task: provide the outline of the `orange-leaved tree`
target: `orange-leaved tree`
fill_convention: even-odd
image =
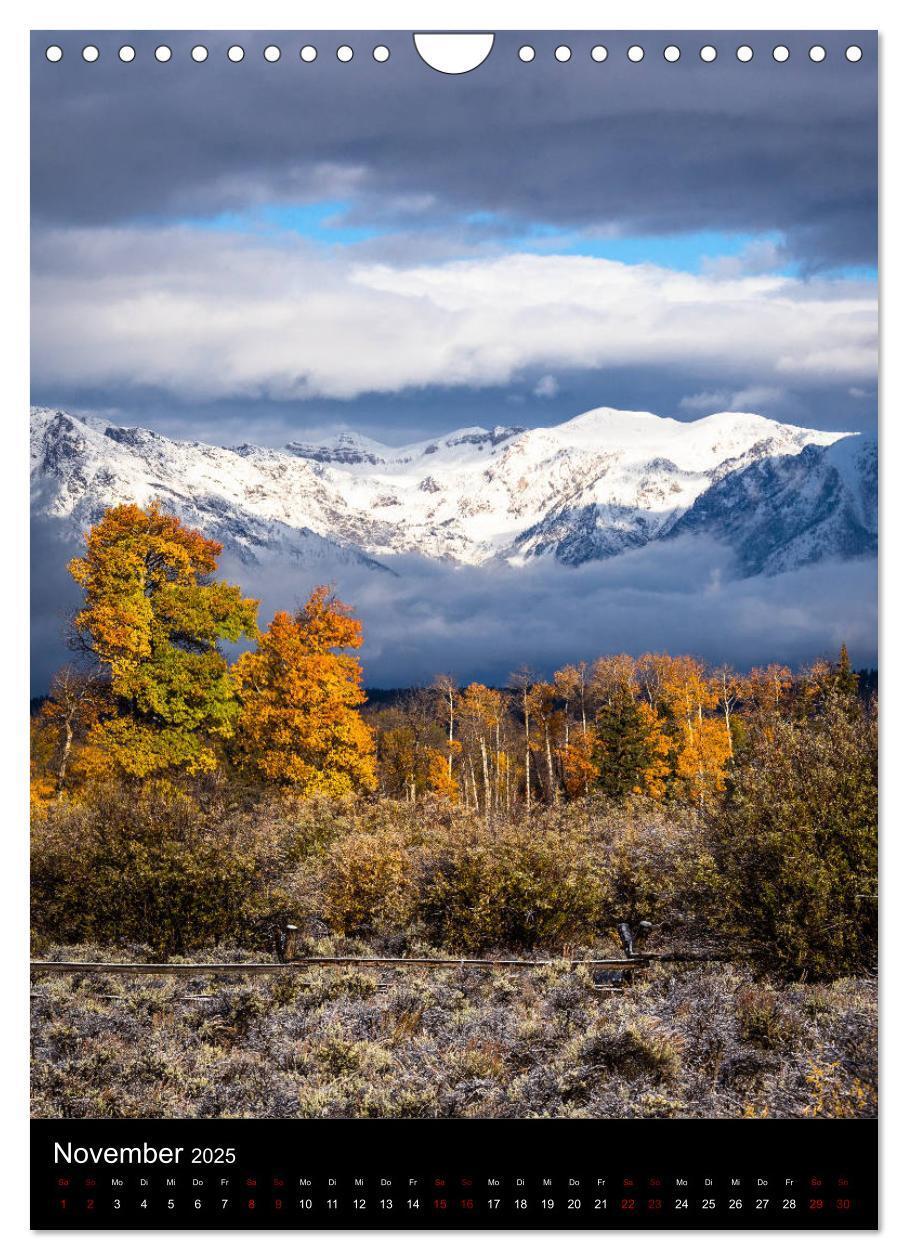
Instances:
[[[69,572],[84,590],[84,604],[74,620],[78,632],[109,673],[111,693],[119,708],[119,715],[97,725],[89,739],[117,770],[136,778],[181,768],[193,773],[216,767],[216,743],[230,737],[239,708],[228,666],[218,644],[256,635],[257,600],[245,598],[238,587],[213,579],[222,545],[187,527],[153,503],[146,510],[132,503],[109,508],[86,536],[86,553],[70,561]]]
[[[366,698],[361,686],[361,667],[351,650],[362,646],[362,626],[352,615],[352,609],[335,598],[326,586],[319,586],[295,615],[277,611],[267,631],[259,637],[256,650],[242,655],[232,670],[242,706],[234,744],[237,763],[267,781],[295,789],[305,795],[340,796],[359,789],[373,789],[377,783],[373,736],[358,711]]]
[[[596,733],[592,727],[574,736],[573,742],[565,744],[559,751],[561,773],[567,795],[571,800],[588,793],[596,781],[598,769],[595,759],[596,745]]]
[[[668,715],[668,723],[674,745],[674,790],[678,796],[703,804],[708,794],[720,792],[724,786],[732,751],[724,721],[711,715],[720,702],[716,678],[709,675],[700,661],[688,656],[667,658],[668,663],[660,672],[658,702],[662,711]],[[651,662],[667,659],[652,657]]]

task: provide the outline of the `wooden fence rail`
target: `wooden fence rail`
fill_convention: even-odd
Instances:
[[[125,963],[94,961],[30,960],[30,972],[141,974],[195,975],[216,974],[277,974],[292,970],[304,970],[311,967],[373,967],[388,968],[405,967],[478,968],[482,969],[550,967],[558,963],[565,964],[572,968],[585,967],[600,970],[636,970],[646,968],[657,956],[642,955],[613,959],[513,959],[352,957],[313,956],[296,958],[283,962],[261,963]],[[671,961],[695,961],[691,958],[676,956]]]

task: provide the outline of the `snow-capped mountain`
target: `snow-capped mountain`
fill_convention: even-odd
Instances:
[[[708,533],[733,547],[742,574],[779,572],[823,559],[846,558],[875,550],[876,454],[873,444],[857,435],[803,429],[751,414],[723,413],[685,424],[647,413],[596,409],[552,428],[467,428],[437,439],[394,448],[351,433],[322,444],[293,442],[281,451],[250,445],[228,448],[167,438],[142,428],[125,428],[44,408],[32,410],[33,511],[75,538],[111,504],[154,500],[217,539],[246,563],[356,564],[394,569],[394,557],[415,554],[467,567],[502,562],[518,567],[546,554],[571,567],[684,533]]]

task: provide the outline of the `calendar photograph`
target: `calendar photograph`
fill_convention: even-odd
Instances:
[[[433,39],[404,32],[65,31],[31,34],[31,1113],[34,1121],[522,1121],[858,1121],[877,1117],[877,46],[874,32],[506,32],[465,36],[475,64],[454,73],[436,64]]]

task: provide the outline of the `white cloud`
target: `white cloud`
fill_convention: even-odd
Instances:
[[[727,390],[705,391],[683,397],[679,404],[681,410],[694,414],[701,415],[708,410],[749,411],[758,411],[780,405],[785,401],[786,393],[784,389],[772,386],[751,385],[737,390]]]
[[[703,271],[718,278],[733,278],[743,275],[764,274],[778,269],[786,260],[784,251],[776,241],[763,239],[753,241],[737,254],[703,258]]]
[[[559,384],[557,378],[551,374],[545,374],[538,381],[533,390],[533,394],[537,397],[547,399],[551,399],[557,396],[560,390]]]
[[[184,228],[77,229],[35,235],[33,288],[34,374],[42,388],[159,386],[193,397],[351,398],[370,391],[397,391],[411,387],[508,385],[534,369],[553,379],[556,371],[665,366],[773,382],[839,379],[872,381],[876,370],[876,299],[871,284],[764,275],[695,275],[589,257],[518,254],[418,267],[351,263],[351,254],[313,250],[296,235],[268,238]]]

